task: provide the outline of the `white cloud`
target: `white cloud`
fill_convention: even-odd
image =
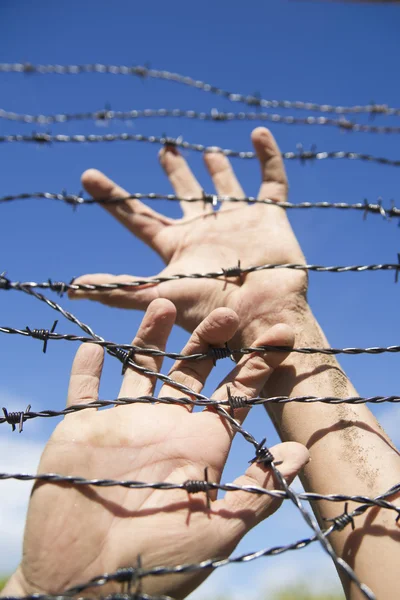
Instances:
[[[18,564],[21,556],[23,534],[26,514],[32,483],[13,480],[2,480],[0,484],[0,530],[1,534],[0,555],[0,573],[6,575],[12,572]],[[13,438],[8,431],[0,441],[0,473],[36,473],[41,454],[45,443],[31,441],[15,433]]]
[[[381,408],[379,415],[379,421],[381,425],[396,446],[400,446],[400,406],[397,404],[388,404]]]

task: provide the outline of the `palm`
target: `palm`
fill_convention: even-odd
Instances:
[[[146,558],[146,564],[157,565],[156,549],[168,547],[175,539],[176,557],[171,553],[170,564],[180,563],[179,552],[183,552],[186,562],[195,562],[215,555],[216,536],[209,535],[210,521],[204,511],[204,501],[199,497],[197,504],[202,509],[195,513],[196,499],[190,501],[185,491],[129,490],[122,488],[93,488],[88,492],[81,489],[41,486],[35,491],[30,509],[28,527],[34,523],[42,532],[39,548],[36,543],[34,550],[35,558],[31,560],[28,545],[26,559],[44,565],[54,585],[54,591],[67,588],[101,573],[136,563],[138,551]],[[213,413],[192,415],[180,407],[142,405],[92,413],[85,421],[85,427],[77,430],[75,419],[66,420],[56,430],[40,464],[40,472],[60,472],[67,475],[148,482],[180,482],[204,478],[204,466],[209,465],[210,480],[219,481],[229,445],[229,437]],[[85,540],[71,556],[67,579],[60,571],[59,556],[80,539]],[[57,506],[57,513],[43,513],[43,506]],[[231,547],[218,548],[218,553],[229,554]],[[209,438],[206,449],[202,443],[205,430]],[[70,573],[79,573],[79,581],[70,580]],[[163,511],[162,507],[174,507],[173,512]],[[197,556],[199,544],[202,549],[202,557]],[[127,540],[134,538],[134,544],[126,544]],[[80,511],[71,511],[71,507],[78,507]],[[153,420],[157,410],[157,422]],[[168,439],[175,441],[168,445]],[[189,521],[189,511],[193,513]]]
[[[216,271],[237,266],[239,259],[242,267],[295,262],[303,262],[303,256],[284,213],[281,208],[268,206],[245,206],[182,220],[163,229],[155,240],[163,259],[168,263],[160,275],[167,276],[182,273],[200,273]],[[305,275],[299,272],[266,271],[239,277],[212,279],[190,279],[162,283],[153,292],[174,302],[178,309],[178,324],[192,331],[205,315],[218,306],[228,306],[238,313],[244,328],[249,306],[260,305],[261,299],[264,313],[266,305],[270,308],[274,301],[305,290]],[[257,286],[251,285],[257,277]]]

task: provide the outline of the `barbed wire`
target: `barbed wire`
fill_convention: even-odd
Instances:
[[[113,406],[124,406],[138,404],[152,404],[156,403],[170,405],[211,407],[218,406],[226,406],[232,411],[238,408],[252,408],[259,405],[297,403],[321,403],[334,405],[343,404],[359,405],[369,403],[373,404],[394,403],[400,403],[399,395],[362,397],[358,396],[342,398],[331,396],[277,396],[265,398],[260,396],[249,398],[242,396],[233,396],[228,393],[228,398],[224,400],[216,400],[207,397],[203,399],[184,397],[157,396],[148,395],[136,397],[125,397],[109,400],[98,400],[83,404],[70,406],[61,410],[48,409],[40,411],[32,411],[30,404],[25,411],[12,412],[3,407],[4,417],[0,417],[0,424],[19,425],[22,432],[22,426],[26,421],[37,418],[53,418],[76,413],[84,410],[102,408]]]
[[[220,404],[213,407],[219,415],[232,426],[235,431],[254,447],[255,456],[250,462],[262,463],[271,468],[277,480],[288,497],[301,513],[304,519],[314,532],[314,538],[318,541],[340,570],[345,572],[350,579],[356,584],[365,597],[371,600],[375,600],[375,595],[358,579],[353,570],[344,560],[336,555],[327,538],[320,530],[315,520],[303,506],[297,493],[289,487],[275,465],[273,455],[265,445],[265,439],[259,442],[234,418],[234,405],[228,413]],[[167,376],[142,367],[134,362],[131,353],[117,348],[107,348],[108,352],[122,361],[124,366],[131,366],[136,370],[144,374],[154,376],[180,390],[184,391],[195,398],[206,399],[206,397],[174,381]],[[59,305],[32,289],[20,287],[20,291],[24,292],[45,303],[76,324],[93,338],[95,342],[104,343],[103,338],[93,332],[93,330]],[[25,328],[24,334],[39,339],[44,342],[44,353],[48,340],[55,335],[55,323],[50,331]],[[4,419],[14,428],[19,421],[21,432],[26,412],[30,410],[30,405],[24,413],[8,413],[4,409]],[[189,481],[184,483],[185,489],[188,493],[196,493],[200,491],[206,491],[207,499],[209,505],[208,489],[203,482]],[[337,527],[343,528],[348,523],[349,517],[340,516],[332,523],[331,532]],[[40,474],[34,477],[45,477],[47,482],[60,483],[59,476],[52,474]],[[102,480],[103,485],[115,485],[115,480]],[[226,354],[229,349],[223,348],[224,352],[216,353],[216,359]],[[73,479],[75,485],[79,481],[82,485],[86,485],[81,478]],[[85,589],[85,585],[75,587],[77,593]],[[296,549],[304,546],[298,543],[291,546]],[[87,485],[93,484],[94,480],[85,480]],[[200,563],[194,568],[209,568],[210,562],[207,567],[199,567]],[[97,583],[101,581],[106,582],[103,576]],[[21,473],[22,478],[30,477]],[[3,478],[8,478],[6,473]],[[16,479],[19,474],[14,474]],[[229,393],[231,404],[232,399]],[[3,276],[3,280],[8,280]],[[174,570],[169,572],[178,572]]]
[[[87,198],[79,194],[69,194],[65,191],[60,193],[44,192],[29,192],[11,195],[0,196],[0,204],[15,201],[33,199],[43,199],[59,201],[71,205],[75,208],[80,205],[105,204],[109,205],[121,203],[134,199],[141,200],[158,200],[178,202],[210,204],[214,207],[224,203],[245,203],[253,205],[259,204],[276,206],[286,209],[330,209],[355,210],[363,212],[365,218],[368,213],[378,214],[388,220],[400,216],[400,208],[395,206],[393,201],[391,207],[383,207],[381,198],[375,203],[371,203],[366,199],[362,202],[355,203],[333,202],[302,202],[296,203],[275,201],[270,199],[260,199],[252,196],[238,197],[204,193],[201,197],[181,197],[174,194],[142,193],[134,193],[126,196],[113,198]]]
[[[255,159],[258,155],[253,151],[239,151],[189,142],[180,137],[174,138],[127,133],[98,135],[94,134],[84,135],[80,134],[72,135],[53,135],[42,133],[35,133],[30,136],[17,134],[13,135],[0,136],[0,143],[27,142],[36,142],[40,144],[63,143],[94,143],[124,141],[143,142],[165,146],[176,147],[203,153],[220,153],[228,157],[244,159]],[[299,152],[283,152],[281,157],[285,160],[299,160],[303,162],[315,160],[338,159],[359,160],[400,167],[400,160],[394,160],[383,157],[376,157],[369,154],[346,151],[324,151],[316,152],[315,150],[305,151],[300,148]]]
[[[239,266],[225,268],[215,271],[204,273],[178,274],[143,279],[135,279],[131,281],[95,284],[87,283],[74,283],[74,278],[69,282],[48,280],[43,282],[28,281],[24,282],[8,280],[4,272],[0,275],[0,289],[6,290],[10,289],[24,291],[37,289],[48,289],[62,295],[67,291],[111,291],[115,290],[137,288],[185,279],[203,279],[238,278],[247,274],[269,270],[278,270],[283,269],[329,273],[335,273],[389,271],[395,271],[395,279],[397,283],[400,266],[400,252],[398,256],[399,263],[385,263],[365,265],[330,266],[304,264],[298,263],[268,264],[246,267]]]
[[[24,329],[6,326],[0,326],[0,333],[12,335],[19,335],[36,339],[47,342],[51,340],[59,340],[96,344],[111,352],[123,351],[124,355],[129,354],[168,358],[176,360],[197,360],[210,359],[214,361],[225,358],[253,353],[277,352],[288,353],[335,355],[343,354],[348,355],[356,355],[365,354],[376,355],[386,353],[400,353],[400,345],[370,347],[362,348],[358,347],[336,348],[295,347],[272,345],[264,345],[238,348],[220,347],[210,347],[208,352],[186,355],[174,352],[163,351],[149,347],[141,347],[130,344],[117,343],[98,337],[89,337],[73,334],[64,334],[44,329],[32,329],[28,327]],[[365,400],[365,402],[380,402],[377,398],[393,398],[392,402],[397,401],[395,396],[375,396],[376,400]],[[81,323],[77,318],[75,324]],[[362,403],[361,398],[357,403]]]
[[[28,63],[0,63],[0,73],[10,72],[32,74],[47,74],[70,75],[85,73],[107,73],[117,75],[128,75],[169,81],[178,83],[223,97],[232,102],[238,102],[253,106],[268,108],[298,109],[312,111],[344,114],[349,113],[364,113],[400,116],[400,108],[390,107],[386,104],[377,104],[373,102],[367,105],[343,106],[338,106],[301,101],[277,100],[270,100],[262,98],[259,94],[247,95],[231,92],[194,78],[163,70],[157,70],[145,65],[128,65],[84,64],[80,65],[36,64]]]
[[[329,553],[330,545],[326,537],[335,531],[341,531],[350,523],[354,526],[354,517],[358,516],[370,507],[367,505],[356,508],[352,513],[347,513],[347,507],[342,515],[330,520],[332,524],[329,528],[321,532],[315,521],[310,523],[311,528],[317,527],[315,535],[284,546],[269,548],[227,559],[210,559],[197,563],[177,565],[173,567],[153,567],[147,570],[133,567],[120,569],[113,573],[106,573],[96,577],[85,583],[69,588],[68,592],[74,594],[79,593],[91,587],[100,587],[112,581],[124,582],[133,577],[142,579],[151,575],[156,576],[175,573],[185,573],[208,569],[214,569],[231,564],[246,563],[263,557],[278,555],[291,550],[301,549],[322,538],[322,543]],[[335,556],[338,568],[346,571],[349,576],[356,584],[363,593],[365,597],[371,600],[376,600],[375,596],[368,587],[361,583],[347,563]],[[299,502],[299,494],[295,494],[291,489],[286,489],[289,499],[300,504],[302,513],[308,514]],[[278,481],[283,478],[275,466],[273,470],[278,473]],[[289,488],[285,481],[285,488]]]
[[[375,595],[358,579],[353,570],[343,559],[337,556],[326,537],[320,532],[318,524],[303,506],[297,494],[287,484],[274,464],[274,457],[265,445],[265,439],[259,442],[248,432],[243,428],[237,420],[220,405],[213,406],[218,414],[230,424],[236,432],[241,434],[247,442],[253,445],[256,457],[249,462],[263,463],[271,467],[276,478],[286,492],[289,498],[299,510],[307,524],[313,529],[315,536],[320,542],[325,551],[329,554],[337,567],[346,573],[351,580],[357,585],[366,598],[370,600],[376,600]],[[131,366],[143,374],[155,376],[165,382],[169,383],[178,389],[185,391],[198,398],[207,398],[200,394],[160,373],[147,369],[136,364],[132,359],[132,355],[125,352],[123,359],[124,366]],[[67,319],[76,321],[82,329],[91,331],[95,341],[100,342],[104,341],[101,337],[94,333],[89,326],[85,325],[67,311],[41,294],[32,290],[21,288],[21,290],[46,303],[52,308],[63,314]],[[54,335],[54,324],[52,330],[31,330],[27,328],[25,333],[43,341],[45,345],[52,334]],[[204,481],[198,490],[199,482],[186,482],[186,488],[188,492],[204,491]],[[24,417],[17,413],[12,413],[11,421],[5,410],[5,417],[13,426],[19,417],[21,431]],[[117,349],[108,349],[109,353],[121,360],[121,355]],[[60,479],[56,482],[51,474],[47,474],[47,482],[59,483]],[[79,590],[77,585],[76,594],[84,589]],[[199,568],[199,563],[195,568]]]
[[[253,151],[240,151],[195,143],[187,142],[180,137],[176,138],[127,133],[96,135],[98,134],[52,135],[45,133],[34,133],[30,135],[15,134],[0,136],[0,143],[36,143],[40,144],[63,143],[95,143],[124,141],[133,142],[141,142],[185,149],[203,153],[220,153],[228,157],[243,159],[255,159],[258,155]],[[309,151],[301,150],[297,152],[285,152],[281,153],[283,160],[298,160],[302,162],[317,160],[336,159],[358,160],[391,166],[400,167],[400,160],[395,160],[384,157],[378,157],[368,154],[349,151]]]
[[[270,469],[279,489],[270,491],[256,486],[239,486],[209,482],[206,467],[204,480],[188,480],[181,483],[124,481],[112,479],[88,479],[78,476],[66,476],[54,473],[31,475],[24,473],[0,473],[0,480],[38,480],[49,484],[90,485],[103,487],[120,486],[131,489],[183,490],[188,494],[205,493],[208,511],[211,505],[209,494],[210,490],[243,491],[255,494],[268,494],[291,502],[313,532],[313,536],[288,545],[266,549],[237,557],[220,560],[210,559],[194,564],[142,568],[141,564],[98,576],[62,593],[71,596],[92,587],[100,587],[109,582],[128,583],[128,594],[115,594],[108,597],[116,600],[151,599],[139,590],[130,595],[130,584],[150,575],[193,572],[203,569],[213,569],[229,564],[243,562],[302,548],[317,540],[340,571],[346,574],[367,599],[376,600],[374,593],[360,581],[348,563],[335,553],[329,541],[329,535],[350,525],[355,528],[354,519],[372,507],[391,510],[397,513],[396,522],[400,519],[400,508],[387,499],[400,492],[400,484],[395,485],[383,494],[374,498],[337,494],[327,495],[299,493],[289,486],[279,470],[265,439],[259,442],[235,419],[235,409],[271,402],[322,402],[329,403],[400,402],[399,396],[386,396],[339,398],[308,396],[299,397],[249,398],[233,396],[227,386],[227,400],[214,401],[165,375],[143,367],[135,361],[137,354],[196,360],[210,358],[214,360],[257,352],[270,351],[333,354],[400,352],[400,346],[361,348],[290,348],[279,346],[246,347],[232,350],[227,346],[188,356],[129,345],[108,342],[74,315],[35,289],[47,289],[62,294],[69,290],[112,290],[152,285],[187,278],[237,278],[249,273],[278,268],[322,272],[356,272],[394,269],[397,282],[400,268],[400,254],[397,264],[330,266],[291,264],[268,264],[243,268],[239,265],[210,273],[177,275],[110,284],[95,285],[60,282],[12,282],[3,273],[0,277],[0,289],[21,291],[46,304],[81,329],[87,336],[61,334],[55,331],[57,320],[49,329],[40,329],[1,327],[0,332],[34,338],[42,341],[45,353],[49,341],[55,339],[95,343],[105,348],[108,353],[122,362],[123,372],[129,367],[156,378],[189,396],[181,398],[145,396],[138,398],[125,398],[73,406],[61,411],[31,411],[30,404],[25,411],[9,412],[4,406],[0,423],[7,423],[14,430],[17,424],[21,433],[25,421],[32,418],[61,416],[82,410],[140,402],[163,402],[167,404],[189,404],[210,407],[236,432],[252,445],[255,455],[249,462],[261,464]],[[51,73],[108,72],[171,80],[257,107],[274,106],[341,113],[345,112],[400,115],[400,110],[372,103],[368,106],[338,107],[301,102],[271,101],[254,96],[235,94],[180,75],[139,66],[117,67],[102,65],[63,66],[55,65],[3,64],[0,71]],[[227,156],[249,159],[257,157],[254,152],[245,152],[190,143],[178,138],[147,136],[126,133],[99,135],[52,135],[48,133],[34,133],[30,136],[12,135],[0,137],[0,142],[35,142],[40,144],[127,141],[145,142],[203,152],[220,152]],[[400,166],[400,161],[360,153],[340,151],[329,152],[305,151],[300,144],[297,152],[282,152],[283,159],[292,160],[350,159]],[[261,119],[294,124],[336,125],[344,129],[385,133],[400,133],[400,127],[385,127],[365,126],[342,119],[281,117],[264,113]],[[146,109],[126,118],[173,116],[207,120],[260,119],[260,113],[220,113],[214,109],[209,113],[162,109],[151,111]],[[347,503],[343,513],[327,521],[332,524],[326,529],[321,530],[316,520],[303,505],[303,501],[311,502],[319,500],[356,502],[360,505],[349,514]],[[289,207],[348,208],[379,214],[385,217],[398,216],[400,210],[393,206],[386,211],[379,200],[376,205],[365,202],[361,205],[338,203],[302,203]],[[0,203],[31,197],[61,200],[74,206],[83,203],[99,203],[94,200],[66,194],[39,193],[2,197]],[[94,113],[78,113],[46,117],[62,122]],[[220,197],[203,193],[202,198],[186,199],[217,205]],[[105,110],[97,114],[97,119],[121,118],[124,113]],[[13,120],[26,122],[27,117],[39,118],[44,116],[19,115],[2,111],[0,117],[14,116]],[[178,197],[149,194],[148,199],[179,199]],[[54,599],[59,596],[35,594],[33,598]],[[290,203],[278,203],[283,208],[288,208]],[[236,202],[240,199],[225,199],[221,201]],[[271,200],[259,201],[271,205]],[[249,198],[240,201],[250,202]]]
[[[121,487],[132,490],[141,490],[146,489],[168,491],[182,490],[191,493],[216,491],[231,492],[243,492],[255,495],[264,495],[281,500],[291,499],[286,491],[277,489],[271,490],[257,486],[246,485],[242,486],[231,483],[220,483],[207,480],[187,480],[181,483],[163,482],[147,482],[127,480],[102,479],[94,478],[89,479],[80,476],[62,475],[55,473],[41,473],[37,474],[17,473],[0,473],[0,481],[14,480],[19,481],[37,481],[52,484],[65,483],[73,486],[114,487]],[[370,497],[362,495],[332,494],[325,495],[305,492],[298,493],[299,499],[309,502],[327,501],[332,503],[353,502],[362,505],[355,510],[360,511],[360,507],[364,511],[370,508],[382,508],[396,512],[400,517],[400,507],[383,499],[389,496],[396,494],[400,491],[400,483],[391,487],[389,491],[377,497]]]
[[[359,580],[353,570],[341,557],[337,556],[326,537],[322,534],[316,521],[303,506],[296,492],[291,489],[281,475],[274,463],[274,458],[271,452],[265,445],[266,439],[259,442],[234,418],[234,409],[232,404],[229,412],[220,404],[213,407],[219,415],[232,427],[234,432],[238,433],[248,442],[252,445],[255,451],[255,456],[250,462],[260,463],[270,466],[277,480],[292,502],[297,507],[305,521],[314,532],[317,539],[325,551],[332,559],[337,568],[345,573],[358,587],[365,597],[371,600],[376,600],[375,596],[366,585]],[[143,374],[153,376],[177,389],[194,397],[203,400],[208,398],[184,385],[177,382],[165,375],[138,365],[133,359],[131,352],[116,347],[112,348],[108,347],[107,352],[121,361],[124,368],[131,366],[137,371]],[[83,331],[88,333],[95,342],[103,344],[104,340],[89,327],[59,305],[33,289],[20,286],[19,290],[43,302],[79,326]],[[55,335],[55,322],[51,330],[26,329],[23,334],[40,340],[44,342],[43,350],[45,353],[48,340]],[[13,428],[19,422],[19,428],[21,432],[24,420],[24,413],[14,413],[8,414],[5,409],[4,417]],[[204,491],[204,482],[189,482],[186,486],[188,492]],[[226,347],[213,354],[215,358],[225,357],[229,349]],[[9,328],[0,328],[0,331],[7,333],[22,333],[23,330],[13,330]],[[2,275],[3,283],[9,281]],[[344,525],[343,518],[340,522],[340,528]],[[210,503],[207,489],[207,503]]]
[[[264,122],[280,123],[290,125],[303,125],[332,126],[347,131],[383,134],[400,134],[400,126],[379,126],[354,122],[345,118],[337,119],[309,116],[305,118],[261,112],[224,112],[214,108],[207,112],[179,108],[169,109],[164,108],[154,109],[147,108],[143,109],[134,109],[127,111],[118,111],[107,107],[100,110],[75,113],[62,113],[50,115],[17,113],[0,109],[0,119],[27,124],[34,124],[45,125],[88,120],[106,122],[117,120],[125,121],[146,118],[185,118],[193,120],[216,122],[249,121],[255,122],[259,121]]]

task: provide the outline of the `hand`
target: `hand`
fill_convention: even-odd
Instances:
[[[137,200],[130,200],[120,204],[105,204],[105,208],[135,235],[159,253],[167,265],[160,275],[165,276],[183,273],[205,272],[236,266],[240,259],[242,267],[272,263],[303,263],[304,259],[283,208],[267,205],[239,205],[224,203],[218,213],[200,203],[181,203],[184,216],[181,220],[173,220],[155,212]],[[269,326],[274,323],[285,321],[287,313],[296,313],[303,306],[307,285],[307,276],[303,271],[277,270],[249,274],[241,278],[186,280],[167,282],[154,286],[101,292],[79,291],[70,293],[71,298],[87,298],[122,308],[145,309],[153,298],[161,297],[169,299],[178,307],[178,324],[191,331],[216,307],[225,306],[234,310],[239,315],[240,325],[236,342],[241,343],[242,331],[247,331],[251,341],[258,323]],[[253,130],[252,139],[261,164],[262,182],[258,198],[286,202],[288,185],[280,152],[271,133],[265,127]],[[160,161],[178,196],[185,197],[201,197],[202,189],[177,149],[165,147],[160,154]],[[219,153],[205,153],[204,158],[218,195],[243,197],[244,193],[226,157]],[[113,198],[127,196],[126,192],[97,170],[85,171],[82,179],[84,187],[95,198]],[[132,276],[124,275],[95,274],[76,278],[75,283],[105,283],[129,281]]]
[[[135,490],[118,487],[88,487],[38,482],[34,487],[29,506],[22,562],[3,593],[21,595],[41,591],[55,594],[102,573],[137,564],[137,556],[141,556],[143,568],[201,561],[207,558],[228,556],[246,532],[277,509],[280,503],[274,498],[232,491],[219,500],[211,491],[211,509],[207,510],[204,493],[189,496],[184,490],[161,491],[149,489]],[[161,404],[121,405],[104,410],[89,409],[67,415],[51,436],[40,462],[39,473],[49,472],[93,478],[107,478],[153,482],[180,482],[204,479],[204,467],[209,467],[209,481],[219,482],[234,434],[229,424],[212,409],[192,414],[191,407]],[[103,350],[95,345],[83,344],[78,351],[73,364],[66,406],[82,404],[97,400],[103,360]],[[285,356],[281,354],[246,355],[213,394],[214,399],[225,399],[228,382],[233,393],[250,397],[258,393],[274,368]],[[188,353],[202,352],[211,345],[219,345],[234,335],[238,324],[238,316],[230,309],[220,308],[212,312],[195,330],[183,352]],[[151,302],[133,344],[164,349],[175,318],[175,308],[167,299]],[[185,596],[209,575],[209,570],[189,574],[143,579],[143,591],[152,594],[164,593],[179,597]],[[272,449],[282,474],[290,483],[308,459],[308,451],[299,443],[283,443]],[[212,360],[175,363],[170,373],[171,378],[200,392],[212,367]],[[135,397],[154,393],[155,380],[129,368],[124,377],[119,397]],[[270,489],[276,488],[270,468],[254,463],[234,483],[260,486]],[[293,344],[293,334],[287,325],[277,325],[262,335],[255,343]],[[154,371],[160,371],[162,359],[137,355],[135,362]],[[160,391],[160,396],[182,397],[182,392],[165,384]],[[100,595],[121,589],[121,584],[114,583],[91,591]],[[237,409],[234,417],[241,423],[245,417],[246,409]]]

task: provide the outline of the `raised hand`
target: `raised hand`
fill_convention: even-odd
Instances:
[[[167,265],[160,275],[165,276],[181,273],[207,272],[236,266],[240,259],[242,267],[271,263],[303,262],[304,258],[288,221],[285,211],[280,207],[259,204],[251,206],[226,203],[216,212],[200,203],[181,203],[184,216],[181,220],[168,219],[136,200],[129,200],[121,204],[106,204],[105,208],[134,234],[159,253]],[[231,307],[240,317],[239,334],[257,321],[267,325],[285,320],[285,312],[296,310],[303,304],[307,285],[307,278],[304,272],[284,270],[259,272],[236,278],[231,278],[172,281],[149,287],[124,290],[71,292],[71,298],[88,298],[114,306],[144,310],[152,299],[159,297],[170,299],[178,309],[177,322],[191,332],[209,312],[219,306]],[[264,127],[253,131],[252,140],[260,161],[262,181],[258,198],[284,202],[287,198],[287,179],[279,149],[271,133]],[[175,148],[165,147],[160,154],[160,162],[179,197],[201,197],[202,189],[184,159]],[[217,193],[221,195],[245,197],[227,158],[220,153],[206,153],[204,159]],[[83,174],[83,185],[94,198],[112,198],[127,196],[126,192],[97,170],[89,170]],[[132,279],[132,275],[93,274],[77,278],[75,283],[100,283],[125,282]]]
[[[231,492],[219,499],[211,492],[211,507],[207,509],[204,493],[190,496],[185,490],[136,490],[119,487],[88,487],[38,482],[34,487],[29,506],[22,562],[2,595],[22,595],[40,591],[55,594],[104,572],[112,572],[121,567],[135,566],[140,554],[143,567],[198,562],[206,559],[228,556],[246,532],[277,509],[279,502],[265,495]],[[93,478],[177,483],[204,479],[204,468],[208,467],[208,480],[219,483],[234,433],[231,426],[211,408],[193,414],[191,407],[157,403],[119,406],[104,410],[89,409],[67,415],[55,430],[46,447],[39,466],[39,473],[49,472]],[[259,392],[275,367],[284,359],[285,354],[246,355],[213,394],[214,399],[226,399],[226,384],[230,385],[233,394],[251,397]],[[72,368],[67,407],[97,400],[103,360],[103,349],[86,343],[78,351]],[[182,353],[204,352],[210,345],[220,345],[235,334],[238,324],[238,316],[231,309],[220,308],[212,312],[194,332]],[[175,319],[176,309],[169,300],[159,299],[150,304],[134,341],[135,345],[164,349]],[[143,591],[154,594],[164,593],[177,597],[185,596],[211,573],[207,571],[142,579]],[[200,392],[212,367],[212,360],[195,361],[177,361],[170,371],[170,378]],[[308,460],[308,451],[300,444],[289,442],[271,448],[282,474],[290,482]],[[119,397],[136,397],[154,393],[155,379],[129,368],[124,377]],[[276,488],[270,467],[253,463],[235,482],[239,485],[256,485],[271,489]],[[276,325],[256,340],[254,344],[293,344],[293,334],[287,325]],[[160,371],[162,358],[136,355],[136,363],[153,371]],[[182,392],[169,385],[163,385],[159,396],[182,397]],[[110,584],[92,591],[100,596],[111,591],[121,591],[121,584]],[[235,418],[241,423],[246,415],[246,409],[236,409]],[[254,458],[253,450],[249,444],[249,459]]]

